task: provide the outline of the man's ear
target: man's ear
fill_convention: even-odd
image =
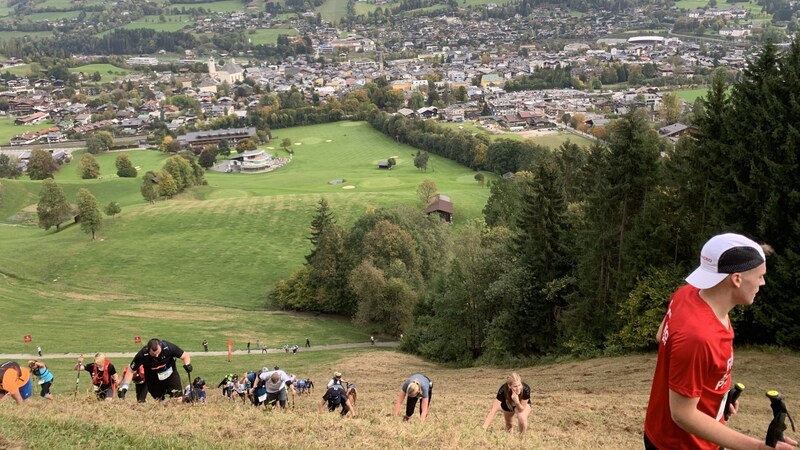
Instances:
[[[739,288],[741,286],[742,280],[742,274],[740,273],[732,273],[729,278],[732,284],[735,288]]]

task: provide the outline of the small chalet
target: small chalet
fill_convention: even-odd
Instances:
[[[378,161],[377,164],[378,169],[390,169],[391,167],[388,161],[386,160],[380,160],[382,161]]]
[[[452,224],[453,216],[453,205],[449,197],[441,194],[437,194],[426,208],[424,213],[429,214],[436,213],[445,221]]]
[[[675,142],[682,136],[688,134],[692,135],[698,133],[699,129],[693,126],[688,125],[681,123],[675,123],[670,125],[663,127],[658,130],[660,136]]]

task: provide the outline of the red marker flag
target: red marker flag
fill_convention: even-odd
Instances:
[[[232,341],[230,338],[227,343],[228,349],[228,362],[231,362],[232,356]]]
[[[32,335],[24,335],[23,337],[23,341],[26,343],[32,342]]]
[[[136,344],[140,344],[141,342],[141,336],[135,336],[134,339],[134,343]]]

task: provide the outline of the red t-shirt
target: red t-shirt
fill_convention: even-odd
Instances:
[[[672,421],[669,405],[669,389],[688,398],[700,398],[697,410],[724,423],[723,412],[727,395],[731,382],[731,371],[733,364],[733,343],[734,333],[732,327],[726,328],[716,316],[710,306],[699,296],[697,288],[686,285],[677,290],[672,297],[660,341],[657,362],[650,395],[645,423],[645,432],[655,446],[661,449],[701,449],[718,450],[719,446],[689,434]]]

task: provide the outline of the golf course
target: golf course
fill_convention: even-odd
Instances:
[[[22,335],[34,334],[34,342],[54,352],[91,351],[97,340],[93,334],[80,332],[88,327],[104,333],[103,351],[129,351],[134,335],[164,334],[167,320],[169,333],[176,342],[224,341],[230,338],[239,343],[248,338],[267,341],[276,334],[297,343],[321,327],[332,343],[364,341],[370,330],[359,330],[342,321],[300,317],[269,310],[267,295],[274,283],[298,268],[311,248],[308,238],[310,222],[319,199],[324,197],[330,204],[338,222],[347,227],[368,210],[404,205],[422,209],[425,205],[416,196],[416,188],[425,178],[435,181],[439,192],[451,196],[455,210],[455,225],[480,216],[490,189],[475,182],[473,171],[432,154],[427,173],[413,167],[414,148],[395,143],[362,122],[341,122],[331,124],[278,130],[263,150],[281,158],[290,156],[276,143],[290,137],[293,153],[291,162],[273,172],[257,174],[206,173],[207,184],[170,199],[148,204],[139,193],[141,178],[118,178],[114,172],[115,152],[98,155],[100,179],[82,181],[76,171],[80,153],[54,177],[72,203],[79,188],[89,188],[102,207],[114,200],[122,206],[121,214],[107,219],[95,242],[77,226],[67,226],[60,232],[38,228],[34,222],[41,181],[3,180],[0,270],[3,277],[0,293],[6,300],[6,312],[17,319],[5,326],[0,345],[8,354],[26,350]],[[126,151],[139,173],[159,169],[168,155],[158,151]],[[378,170],[376,162],[394,156],[398,164],[390,170]],[[344,183],[328,184],[337,179]]]

